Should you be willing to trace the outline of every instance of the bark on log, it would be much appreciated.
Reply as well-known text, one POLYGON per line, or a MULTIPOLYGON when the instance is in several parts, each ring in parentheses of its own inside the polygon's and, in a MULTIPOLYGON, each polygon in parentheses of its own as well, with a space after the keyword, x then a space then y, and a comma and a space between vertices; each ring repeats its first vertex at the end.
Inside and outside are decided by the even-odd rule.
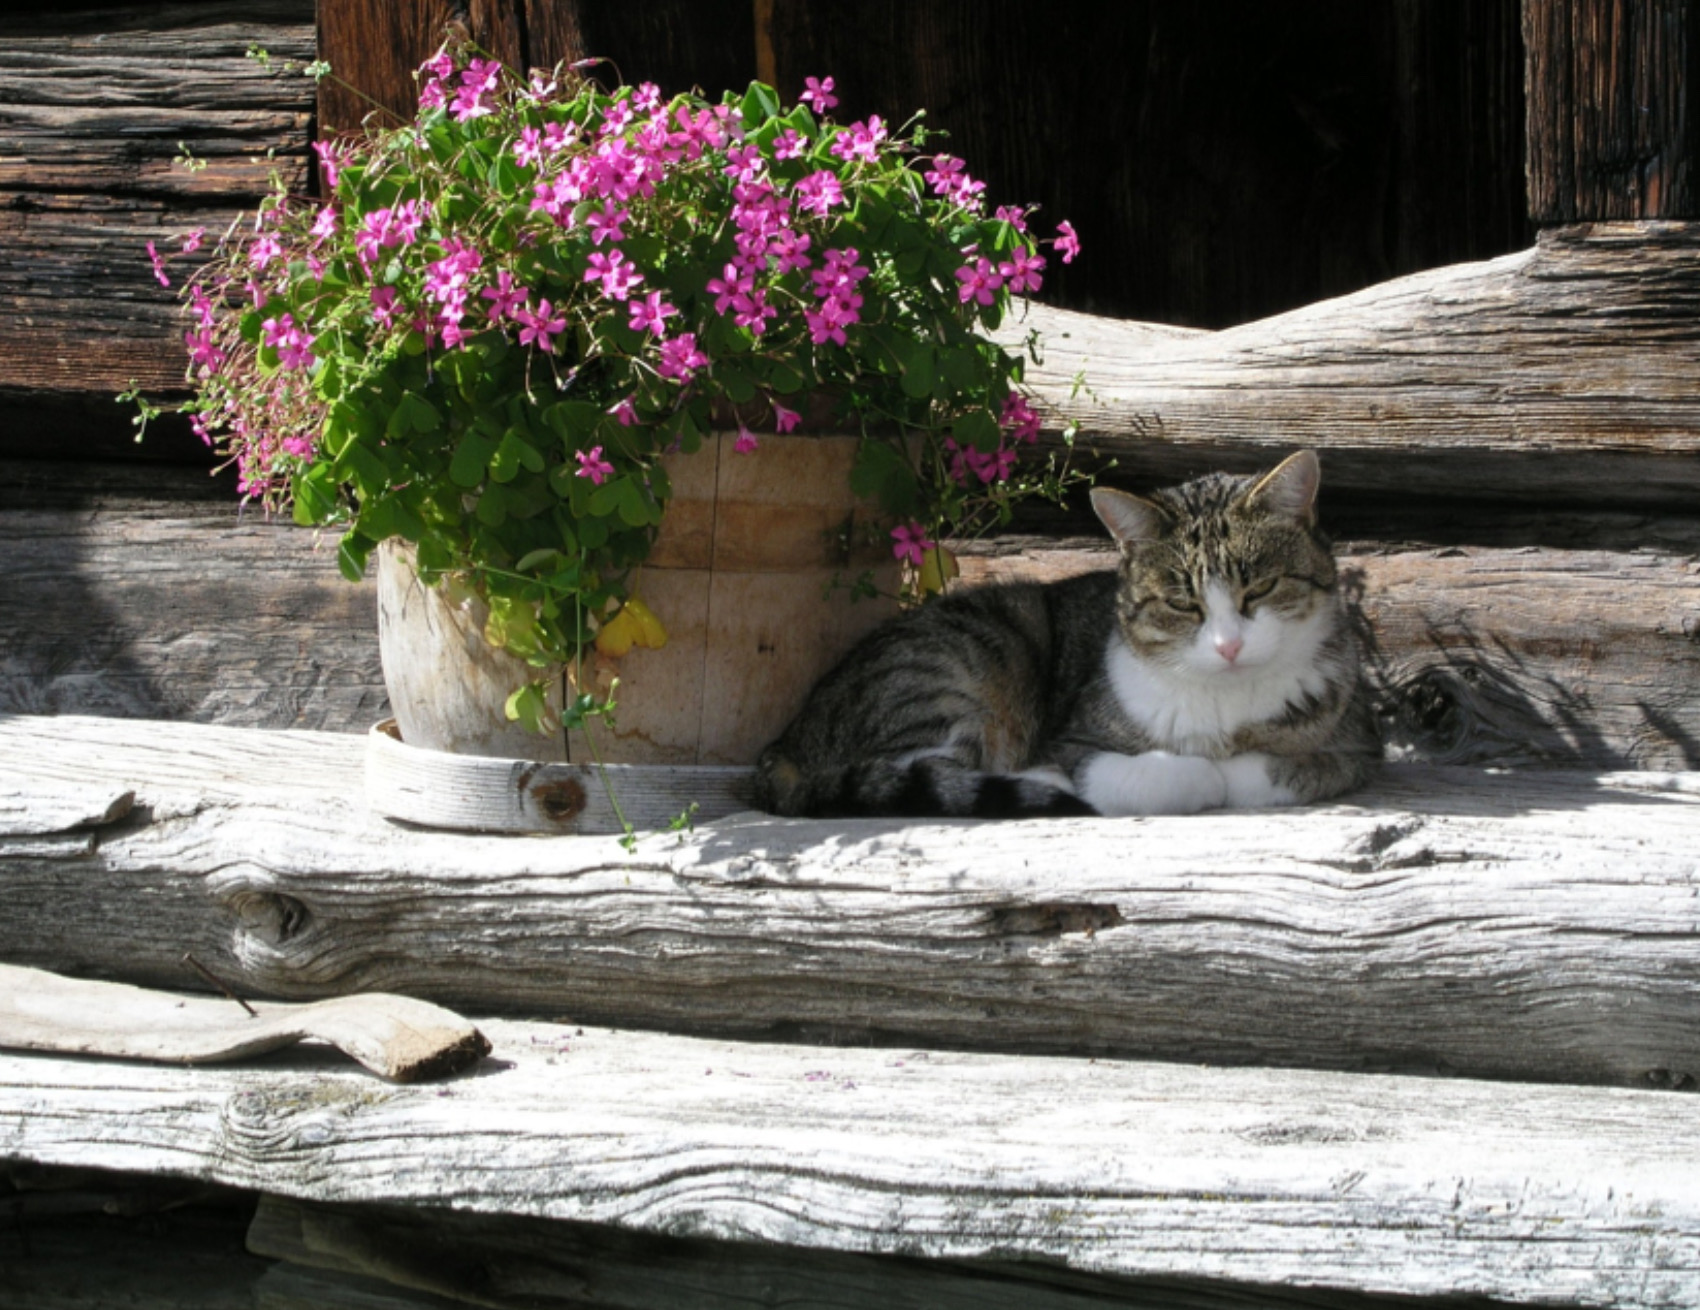
POLYGON ((1693 386, 1700 362, 1700 223, 1598 224, 1543 232, 1535 249, 1483 263, 1436 269, 1234 329, 1149 346, 1149 326, 1032 311, 1035 325, 1062 324, 1049 338, 1043 365, 1028 371, 1057 423, 1076 418, 1087 443, 1143 477, 1179 478, 1219 466, 1249 470, 1298 445, 1322 450, 1329 484, 1337 489, 1608 507, 1662 507, 1687 513, 1700 497, 1700 403, 1693 386), (1083 369, 1091 391, 1074 396, 1074 379, 1083 369))
POLYGON ((10 1156, 57 1166, 90 1163, 207 1179, 307 1199, 407 1203, 612 1224, 640 1231, 946 1259, 1028 1258, 1087 1271, 1625 1308, 1691 1306, 1700 1283, 1700 1099, 1612 1089, 1517 1089, 1449 1080, 930 1053, 754 1046, 555 1025, 495 1022, 488 1027, 503 1065, 444 1089, 393 1088, 301 1052, 286 1056, 296 1071, 170 1070, 35 1057, 0 1057, 0 1140, 10 1156))
POLYGON ((1462 769, 1392 767, 1377 787, 1330 807, 1181 819, 1000 824, 800 823, 756 817, 646 838, 629 854, 612 838, 541 840, 433 834, 382 823, 361 809, 348 784, 362 743, 346 738, 92 720, 0 720, 0 787, 24 797, 80 790, 95 813, 106 794, 135 791, 134 817, 104 828, 0 838, 0 957, 17 964, 180 987, 185 949, 248 994, 309 998, 369 989, 421 996, 467 1012, 498 1010, 760 1037, 803 1031, 819 1038, 1360 1068, 1394 1065, 1526 1078, 1688 1085, 1700 1076, 1700 876, 1690 848, 1700 815, 1700 779, 1692 774, 1488 774, 1462 769))
POLYGON ((1527 180, 1530 217, 1544 225, 1620 219, 1700 219, 1700 104, 1690 87, 1700 73, 1700 9, 1690 0, 1523 0, 1523 25, 1526 54, 1527 180))
POLYGON ((144 249, 148 240, 164 245, 196 225, 220 232, 269 187, 273 173, 298 192, 304 186, 314 83, 283 65, 313 59, 312 5, 306 0, 272 0, 250 4, 140 5, 118 10, 80 10, 0 19, 0 284, 0 388, 20 392, 121 391, 133 378, 155 392, 182 386, 184 365, 173 293, 156 284, 144 249), (268 48, 273 62, 265 67, 244 56, 250 44, 268 48), (185 149, 206 166, 193 171, 172 164, 185 149))

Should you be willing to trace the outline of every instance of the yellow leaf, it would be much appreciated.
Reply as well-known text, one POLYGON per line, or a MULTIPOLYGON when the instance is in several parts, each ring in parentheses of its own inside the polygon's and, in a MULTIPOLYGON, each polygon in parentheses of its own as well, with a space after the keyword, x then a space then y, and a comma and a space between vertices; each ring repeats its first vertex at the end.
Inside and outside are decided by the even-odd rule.
POLYGON ((667 644, 668 634, 660 621, 644 602, 635 597, 628 599, 621 615, 631 615, 637 624, 638 632, 634 640, 636 644, 648 649, 660 649, 667 644))
POLYGON ((947 582, 960 576, 960 569, 953 553, 944 547, 935 545, 924 551, 918 575, 918 583, 922 590, 929 593, 942 593, 947 582))
POLYGON ((634 643, 640 640, 640 624, 631 614, 628 606, 599 628, 595 642, 596 650, 603 655, 617 658, 628 653, 634 643))

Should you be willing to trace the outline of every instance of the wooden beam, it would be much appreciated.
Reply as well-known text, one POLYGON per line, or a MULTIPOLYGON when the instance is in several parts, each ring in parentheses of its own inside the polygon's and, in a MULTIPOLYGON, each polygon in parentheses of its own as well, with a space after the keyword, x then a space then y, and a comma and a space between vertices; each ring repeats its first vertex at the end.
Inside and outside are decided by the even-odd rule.
POLYGON ((150 240, 163 244, 196 225, 220 232, 269 188, 274 174, 296 191, 305 185, 314 87, 299 68, 314 58, 311 0, 139 6, 117 11, 75 8, 0 18, 0 316, 0 387, 14 393, 117 392, 134 379, 155 392, 182 387, 184 367, 174 293, 156 284, 144 246, 150 240), (273 61, 265 67, 245 56, 250 44, 268 49, 273 61), (192 171, 173 162, 186 152, 199 162, 192 171))
POLYGON ((1083 1271, 1633 1309, 1691 1305, 1700 1245, 1700 1099, 1664 1093, 1496 1085, 1448 1080, 888 1050, 843 1050, 717 1042, 556 1023, 489 1023, 497 1061, 447 1088, 394 1088, 300 1050, 287 1068, 174 1070, 35 1056, 0 1056, 0 1119, 10 1157, 51 1165, 90 1164, 205 1179, 297 1198, 448 1206, 461 1211, 571 1219, 651 1232, 951 1260, 1024 1257, 1083 1271))
MULTIPOLYGON (((237 510, 203 475, 176 471, 129 474, 96 466, 1 464, 0 521, 0 556, 8 560, 8 585, 0 591, 0 711, 184 719, 235 726, 365 732, 388 712, 377 648, 374 591, 346 583, 314 534, 237 510)), ((1700 679, 1699 527, 1691 520, 1546 516, 1538 527, 1564 545, 1536 546, 1529 523, 1496 546, 1355 541, 1342 554, 1349 582, 1368 616, 1376 685, 1389 735, 1405 756, 1430 762, 1627 768, 1700 768, 1700 704, 1690 693, 1700 679)), ((1075 543, 1079 549, 1029 541, 990 543, 963 557, 970 581, 1016 576, 1045 578, 1114 564, 1103 543, 1075 543)))
POLYGON ((468 1012, 507 1011, 767 1038, 801 1032, 828 1039, 1317 1066, 1439 1068, 1492 1076, 1687 1085, 1700 1078, 1700 933, 1693 912, 1700 881, 1690 847, 1700 812, 1700 775, 1487 772, 1392 766, 1376 786, 1330 807, 1172 819, 1009 823, 789 822, 758 815, 644 837, 631 852, 609 836, 545 841, 426 832, 376 819, 359 801, 360 741, 339 735, 259 733, 160 723, 14 718, 0 722, 0 790, 23 801, 73 788, 95 813, 109 795, 134 792, 132 817, 101 827, 0 837, 0 958, 24 965, 166 987, 192 986, 180 960, 187 949, 245 994, 307 999, 360 990, 402 992, 468 1012))
MULTIPOLYGON (((1048 336, 1044 362, 1029 373, 1058 424, 1071 418, 1081 423, 1084 442, 1140 476, 1177 479, 1212 467, 1253 468, 1298 445, 1319 448, 1335 489, 1605 507, 1659 507, 1686 513, 1700 496, 1700 405, 1692 381, 1700 372, 1700 341, 1691 328, 1700 309, 1700 223, 1621 223, 1548 230, 1534 249, 1492 261, 1438 268, 1237 328, 1151 344, 1150 326, 1032 309, 1029 320, 1048 336), (1083 372, 1091 391, 1075 394, 1075 379, 1083 372)), ((1007 339, 1023 332, 1019 317, 1003 330, 1007 339)))
POLYGON ((1700 218, 1700 101, 1692 87, 1700 72, 1700 5, 1691 0, 1523 0, 1523 29, 1526 54, 1527 150, 1526 171, 1530 217, 1544 225, 1606 220, 1700 218))

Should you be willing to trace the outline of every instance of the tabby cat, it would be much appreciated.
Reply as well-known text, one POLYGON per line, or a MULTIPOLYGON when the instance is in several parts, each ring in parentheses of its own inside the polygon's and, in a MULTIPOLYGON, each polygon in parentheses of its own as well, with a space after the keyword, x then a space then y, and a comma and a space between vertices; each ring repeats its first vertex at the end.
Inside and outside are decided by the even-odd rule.
POLYGON ((1144 498, 1103 487, 1092 491, 1093 508, 1120 545, 1119 567, 1051 584, 1020 583, 965 589, 894 620, 865 639, 814 688, 798 716, 758 761, 758 805, 782 815, 1002 816, 1167 814, 1312 802, 1342 793, 1364 782, 1381 753, 1330 546, 1314 525, 1319 460, 1303 450, 1260 478, 1212 474, 1144 498))

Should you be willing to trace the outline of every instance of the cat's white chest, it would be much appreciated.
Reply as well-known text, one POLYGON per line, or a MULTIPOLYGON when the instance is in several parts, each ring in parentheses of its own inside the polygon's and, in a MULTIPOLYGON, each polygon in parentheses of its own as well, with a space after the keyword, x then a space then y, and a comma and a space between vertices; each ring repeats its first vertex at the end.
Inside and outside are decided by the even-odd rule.
POLYGON ((1139 659, 1118 634, 1111 637, 1105 663, 1109 685, 1122 711, 1159 749, 1187 755, 1220 756, 1236 733, 1246 726, 1273 718, 1306 695, 1319 695, 1327 683, 1322 671, 1315 667, 1315 655, 1322 633, 1297 633, 1298 640, 1276 660, 1260 668, 1208 674, 1166 668, 1139 659))

